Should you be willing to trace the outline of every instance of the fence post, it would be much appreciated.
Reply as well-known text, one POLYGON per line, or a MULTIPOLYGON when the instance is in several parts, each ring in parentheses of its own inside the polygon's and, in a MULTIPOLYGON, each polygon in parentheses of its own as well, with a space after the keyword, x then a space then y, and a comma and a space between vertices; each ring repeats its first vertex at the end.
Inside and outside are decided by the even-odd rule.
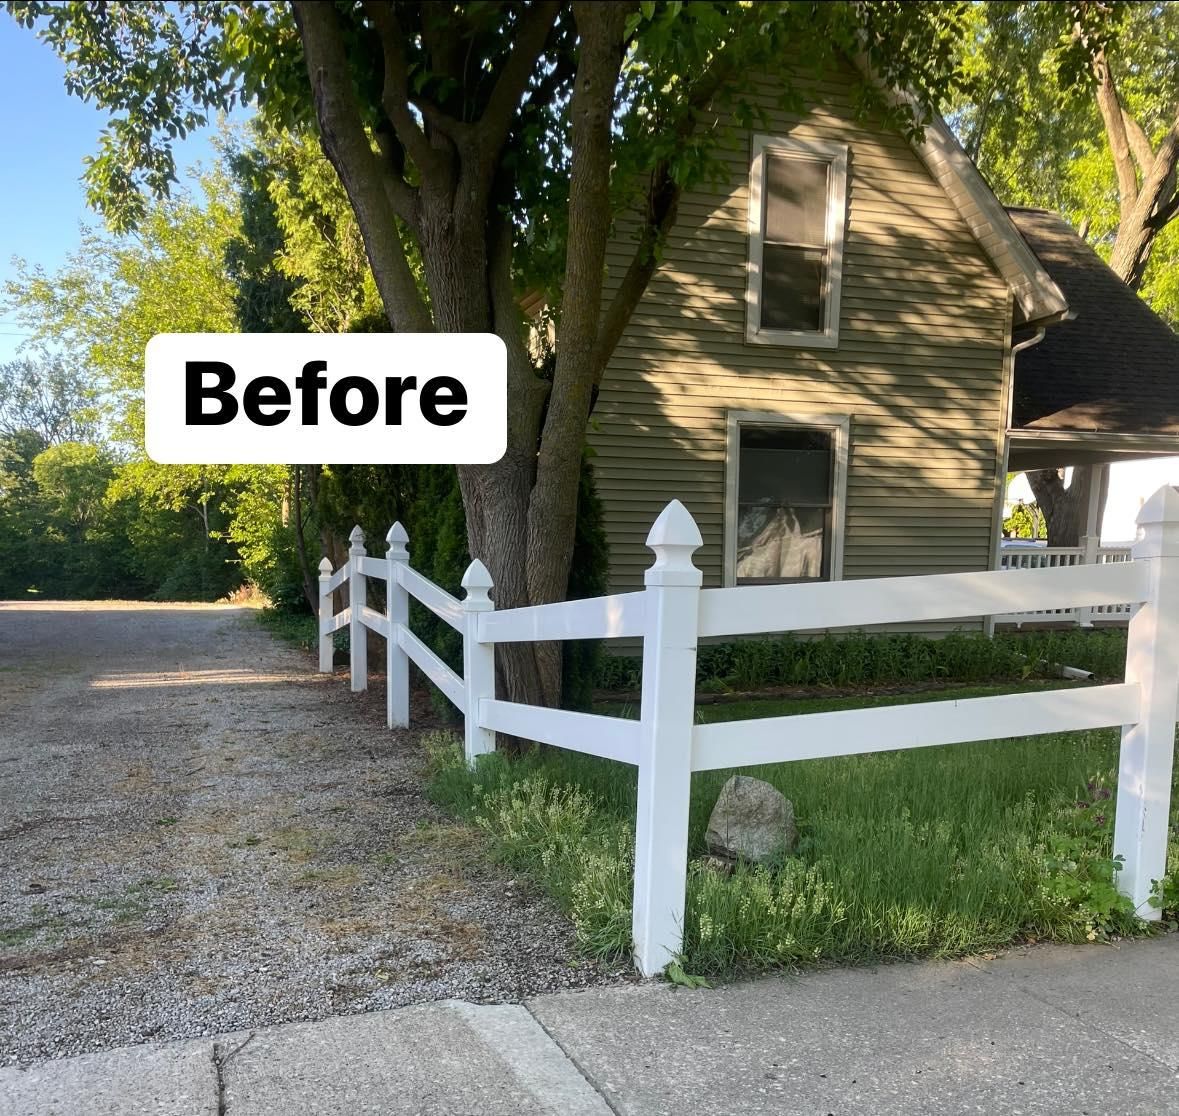
POLYGON ((389 623, 389 634, 386 640, 386 689, 387 727, 407 727, 409 723, 409 658, 398 642, 398 631, 409 626, 409 594, 399 579, 397 569, 409 563, 408 534, 400 522, 395 522, 386 534, 387 545, 386 613, 389 623))
POLYGON ((702 545, 701 535, 689 511, 677 500, 670 502, 653 525, 645 543, 657 555, 645 574, 646 595, 641 702, 641 723, 636 824, 633 929, 635 963, 645 977, 662 971, 682 949, 686 886, 691 769, 691 743, 694 709, 699 597, 703 574, 693 565, 692 553, 702 545))
POLYGON ((1157 920, 1162 912, 1148 903, 1153 882, 1165 875, 1168 835, 1168 815, 1177 712, 1179 708, 1179 491, 1168 485, 1155 492, 1138 514, 1139 539, 1132 548, 1132 561, 1145 563, 1148 570, 1148 596, 1129 622, 1125 680, 1139 684, 1142 702, 1139 723, 1122 728, 1113 854, 1124 859, 1117 883, 1120 891, 1131 899, 1140 917, 1157 920))
POLYGON ((476 558, 464 573, 461 584, 467 593, 462 603, 465 615, 463 635, 463 675, 465 691, 464 738, 464 754, 467 765, 473 769, 477 756, 495 751, 495 732, 479 725, 481 700, 495 698, 495 675, 494 644, 477 642, 478 614, 495 609, 488 592, 494 585, 491 575, 482 562, 476 558))
POLYGON ((328 587, 333 570, 331 561, 325 556, 320 561, 318 582, 319 588, 319 672, 332 673, 334 666, 334 634, 328 630, 333 618, 333 607, 332 594, 328 587))
MULTIPOLYGON (((1098 555, 1100 540, 1097 535, 1084 535, 1079 540, 1082 552, 1080 560, 1082 564, 1091 566, 1098 564, 1098 555)), ((1095 608, 1086 606, 1077 609, 1076 616, 1079 627, 1092 627, 1095 608)))
POLYGON ((360 570, 360 559, 366 556, 364 531, 357 524, 349 536, 350 543, 349 554, 350 571, 349 582, 350 626, 351 692, 360 692, 367 689, 367 637, 362 618, 362 611, 367 601, 365 576, 360 570))

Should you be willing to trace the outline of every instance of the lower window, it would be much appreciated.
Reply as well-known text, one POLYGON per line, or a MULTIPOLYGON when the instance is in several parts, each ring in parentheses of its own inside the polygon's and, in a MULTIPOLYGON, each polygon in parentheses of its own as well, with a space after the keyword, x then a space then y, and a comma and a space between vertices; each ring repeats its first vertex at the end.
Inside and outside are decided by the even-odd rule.
POLYGON ((730 414, 728 458, 729 480, 726 507, 727 548, 726 583, 749 584, 828 580, 839 576, 842 553, 842 511, 848 424, 846 418, 817 417, 812 423, 801 417, 739 412, 730 414))

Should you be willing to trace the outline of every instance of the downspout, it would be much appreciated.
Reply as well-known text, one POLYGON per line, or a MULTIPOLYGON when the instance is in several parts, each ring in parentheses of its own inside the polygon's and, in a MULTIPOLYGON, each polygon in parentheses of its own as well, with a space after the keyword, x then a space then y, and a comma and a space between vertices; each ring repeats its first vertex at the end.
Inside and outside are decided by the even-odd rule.
POLYGON ((1046 331, 1045 327, 1041 326, 1036 329, 1035 335, 1023 341, 1014 344, 1011 350, 1013 361, 1013 370, 1014 368, 1014 356, 1018 353, 1037 344, 1043 340, 1046 331))
MULTIPOLYGON (((1002 536, 1002 516, 1006 495, 1006 476, 1008 469, 1010 442, 1010 432, 1014 402, 1015 357, 1018 353, 1032 347, 1042 341, 1045 335, 1045 327, 1040 325, 1032 336, 1011 346, 1008 357, 1010 373, 1007 377, 1005 414, 1003 418, 1001 458, 993 515, 994 538, 991 570, 1000 569, 1002 536)), ((985 618, 984 633, 988 639, 994 635, 994 616, 990 615, 985 618)))

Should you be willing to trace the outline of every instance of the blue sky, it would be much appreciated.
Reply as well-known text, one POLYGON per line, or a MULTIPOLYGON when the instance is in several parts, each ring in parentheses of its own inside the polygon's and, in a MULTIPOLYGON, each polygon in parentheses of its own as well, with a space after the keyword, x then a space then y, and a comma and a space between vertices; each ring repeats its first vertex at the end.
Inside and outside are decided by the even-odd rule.
MULTIPOLYGON (((105 114, 65 92, 63 79, 64 67, 50 48, 0 10, 0 105, 5 106, 0 131, 6 158, 0 160, 0 284, 13 277, 12 256, 19 256, 53 271, 78 244, 80 222, 98 224, 99 218, 87 207, 81 178, 84 157, 97 149, 97 138, 105 123, 105 114)), ((176 149, 179 176, 193 163, 212 158, 211 127, 191 136, 176 149)), ((10 313, 0 309, 0 362, 11 358, 23 339, 10 313)))

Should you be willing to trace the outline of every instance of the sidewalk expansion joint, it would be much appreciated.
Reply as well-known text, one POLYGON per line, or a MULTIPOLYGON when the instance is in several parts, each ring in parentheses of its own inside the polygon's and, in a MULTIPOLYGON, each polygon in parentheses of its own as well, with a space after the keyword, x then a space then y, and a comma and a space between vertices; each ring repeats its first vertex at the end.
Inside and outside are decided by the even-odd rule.
POLYGON ((1138 1047, 1133 1043, 1110 1032, 1099 1022, 1088 1018, 1063 1006, 1044 995, 1020 986, 1010 974, 984 968, 971 958, 965 958, 966 964, 975 971, 995 981, 1005 983, 1014 994, 1023 996, 1037 1003, 1088 1031, 1107 1040, 1132 1055, 1145 1058, 1169 1073, 1176 1073, 1176 1067, 1152 1052, 1138 1047))
POLYGON ((601 1099, 603 1103, 614 1116, 623 1116, 619 1110, 596 1079, 561 1042, 549 1029, 541 1019, 533 1012, 529 1003, 525 1001, 520 1004, 548 1038, 562 1053, 579 1074, 601 1099))
POLYGON ((217 1110, 218 1116, 227 1116, 229 1109, 224 1072, 229 1063, 255 1036, 255 1032, 251 1032, 244 1041, 224 1055, 222 1043, 214 1042, 212 1049, 212 1059, 216 1077, 217 1101, 217 1110))

